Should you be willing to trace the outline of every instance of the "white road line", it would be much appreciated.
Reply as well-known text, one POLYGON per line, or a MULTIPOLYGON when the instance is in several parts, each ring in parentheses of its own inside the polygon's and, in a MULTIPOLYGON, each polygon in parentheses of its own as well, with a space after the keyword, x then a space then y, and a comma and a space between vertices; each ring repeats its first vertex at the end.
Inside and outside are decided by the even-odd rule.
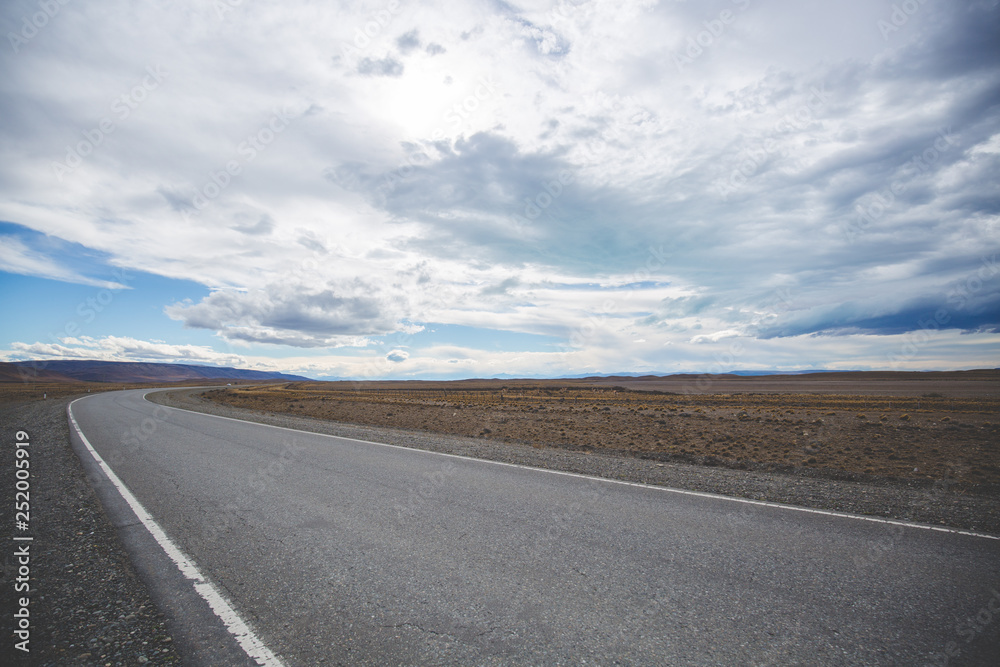
POLYGON ((122 497, 129 505, 139 520, 150 533, 167 555, 177 566, 184 577, 191 581, 194 589, 210 606, 249 657, 264 667, 285 667, 285 663, 267 648, 219 591, 198 569, 194 562, 180 550, 97 452, 83 433, 72 412, 73 403, 83 399, 77 399, 68 404, 68 415, 71 423, 88 450, 107 477, 115 486, 122 497))
MULTIPOLYGON (((364 440, 342 436, 338 436, 243 420, 169 406, 162 406, 172 410, 178 410, 215 418, 262 426, 294 432, 410 451, 516 468, 601 482, 691 496, 708 498, 758 506, 865 521, 875 523, 893 525, 1000 541, 1000 536, 906 521, 880 518, 841 512, 802 507, 766 501, 761 501, 723 495, 600 477, 571 472, 554 470, 453 454, 364 440)), ((146 396, 154 391, 171 391, 169 390, 151 390, 143 394, 143 399, 151 403, 146 396)))

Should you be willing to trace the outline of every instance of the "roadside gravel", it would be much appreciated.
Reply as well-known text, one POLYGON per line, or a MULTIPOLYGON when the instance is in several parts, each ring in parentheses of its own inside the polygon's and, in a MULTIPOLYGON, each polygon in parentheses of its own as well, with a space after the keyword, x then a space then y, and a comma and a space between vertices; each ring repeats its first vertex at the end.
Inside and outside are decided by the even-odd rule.
POLYGON ((789 473, 729 469, 670 463, 601 454, 596 452, 587 453, 476 438, 459 437, 418 431, 346 424, 292 415, 261 412, 217 404, 199 396, 203 389, 151 393, 150 399, 163 405, 277 426, 489 460, 708 493, 929 524, 1000 535, 1000 497, 953 492, 946 484, 909 483, 891 480, 848 481, 821 477, 807 469, 789 473))
POLYGON ((70 443, 66 409, 71 398, 0 403, 0 429, 3 445, 3 530, 8 546, 4 548, 2 587, 3 615, 0 665, 171 665, 180 663, 168 629, 142 581, 138 578, 70 443), (14 649, 12 620, 15 607, 14 582, 19 569, 10 544, 30 544, 30 654, 14 649), (16 531, 13 514, 15 485, 14 446, 18 430, 30 435, 30 531, 16 531), (32 542, 12 542, 13 535, 32 535, 32 542))

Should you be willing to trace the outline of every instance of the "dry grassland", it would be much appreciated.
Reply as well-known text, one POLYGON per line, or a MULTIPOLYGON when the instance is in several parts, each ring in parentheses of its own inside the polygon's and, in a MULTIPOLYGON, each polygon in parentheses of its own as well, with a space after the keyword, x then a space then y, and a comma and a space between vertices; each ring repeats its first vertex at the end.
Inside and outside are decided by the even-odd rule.
POLYGON ((342 422, 495 439, 526 446, 556 448, 741 469, 814 470, 837 476, 949 481, 955 488, 1000 493, 1000 399, 997 394, 975 397, 959 391, 954 398, 935 392, 913 396, 857 394, 769 393, 728 393, 684 394, 628 389, 603 382, 571 381, 502 381, 347 383, 295 383, 257 387, 232 387, 209 391, 205 396, 219 403, 268 412, 286 413, 342 422))

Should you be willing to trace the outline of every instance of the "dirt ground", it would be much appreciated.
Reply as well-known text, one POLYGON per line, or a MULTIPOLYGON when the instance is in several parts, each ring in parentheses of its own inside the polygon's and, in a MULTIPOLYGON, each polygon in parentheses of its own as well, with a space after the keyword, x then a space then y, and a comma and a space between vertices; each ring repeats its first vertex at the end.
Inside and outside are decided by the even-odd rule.
POLYGON ((912 480, 944 480, 960 489, 1000 495, 1000 371, 976 371, 969 374, 918 374, 932 379, 905 378, 894 385, 882 375, 869 380, 856 373, 841 379, 840 392, 829 393, 827 376, 796 376, 780 385, 771 379, 704 376, 700 393, 681 393, 700 376, 655 381, 628 378, 550 381, 376 382, 294 383, 264 387, 231 387, 209 391, 206 396, 217 402, 238 407, 321 418, 334 421, 494 439, 536 447, 550 447, 742 469, 815 470, 837 475, 912 480), (797 393, 773 392, 775 386, 788 387, 790 381, 797 393), (658 387, 652 392, 635 387, 658 387), (883 393, 870 393, 874 385, 883 393))
POLYGON ((751 392, 764 393, 857 394, 863 395, 920 397, 925 394, 938 394, 951 398, 1000 398, 1000 370, 974 370, 969 371, 921 372, 829 372, 794 375, 776 375, 747 377, 732 375, 677 375, 662 377, 650 376, 635 378, 604 378, 595 380, 595 384, 612 384, 645 391, 667 391, 686 394, 727 393, 751 392))

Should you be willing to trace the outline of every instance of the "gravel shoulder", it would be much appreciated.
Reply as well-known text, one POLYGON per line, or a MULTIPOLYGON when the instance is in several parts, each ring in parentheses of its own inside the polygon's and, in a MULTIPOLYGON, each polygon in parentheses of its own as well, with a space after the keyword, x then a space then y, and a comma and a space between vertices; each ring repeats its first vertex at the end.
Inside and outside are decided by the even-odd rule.
POLYGON ((203 389, 151 393, 150 400, 164 405, 232 418, 313 432, 496 461, 701 492, 929 524, 1000 535, 1000 497, 957 492, 947 484, 890 480, 851 481, 827 478, 807 469, 789 473, 741 470, 662 462, 590 452, 570 451, 483 439, 443 435, 419 431, 347 424, 293 415, 258 411, 221 405, 199 396, 203 389))
POLYGON ((3 644, 0 648, 0 665, 162 665, 181 664, 168 628, 145 586, 136 574, 70 443, 66 407, 73 396, 56 399, 0 403, 0 428, 4 449, 2 501, 6 509, 14 506, 15 483, 14 444, 19 430, 30 435, 30 531, 16 531, 14 512, 4 511, 3 531, 8 543, 3 556, 3 644), (12 620, 15 603, 14 585, 19 566, 9 545, 30 544, 30 653, 14 649, 12 620), (30 542, 13 542, 12 537, 27 534, 35 538, 30 542))

